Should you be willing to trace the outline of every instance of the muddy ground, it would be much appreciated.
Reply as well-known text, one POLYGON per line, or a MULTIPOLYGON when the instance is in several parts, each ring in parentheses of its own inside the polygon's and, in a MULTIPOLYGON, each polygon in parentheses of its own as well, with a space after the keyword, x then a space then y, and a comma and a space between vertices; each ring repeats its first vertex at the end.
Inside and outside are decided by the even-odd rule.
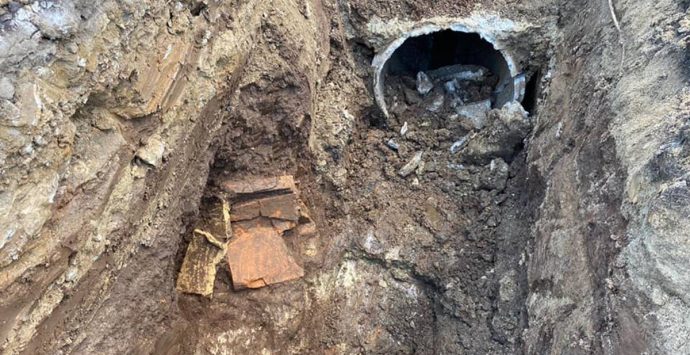
POLYGON ((1 1, 0 47, 8 50, 0 58, 1 161, 0 202, 0 350, 8 354, 124 353, 185 354, 409 354, 686 353, 688 349, 686 252, 688 215, 687 78, 688 5, 671 1, 616 1, 613 15, 605 2, 567 1, 385 1, 188 1, 174 2, 1 1), (212 298, 176 292, 175 283, 205 197, 217 195, 223 181, 292 174, 319 232, 314 236, 286 234, 287 247, 306 273, 302 279, 251 290, 234 290, 226 263, 220 263, 212 298), (427 97, 414 91, 414 77, 388 80, 389 118, 374 104, 372 59, 389 43, 421 21, 443 22, 456 17, 490 30, 526 73, 527 91, 523 103, 493 108, 481 129, 453 114, 454 109, 428 110, 440 88, 427 97), (419 162, 403 175, 400 171, 419 153, 419 162))

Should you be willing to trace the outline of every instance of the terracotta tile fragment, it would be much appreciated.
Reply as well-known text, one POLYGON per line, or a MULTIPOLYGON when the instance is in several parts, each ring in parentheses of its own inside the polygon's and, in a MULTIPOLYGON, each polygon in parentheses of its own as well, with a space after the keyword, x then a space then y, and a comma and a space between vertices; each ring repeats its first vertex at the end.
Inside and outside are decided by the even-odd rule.
POLYGON ((258 199, 233 204, 230 218, 232 222, 248 220, 261 216, 285 220, 297 221, 299 217, 298 207, 298 202, 296 196, 292 193, 265 197, 258 199))
POLYGON ((271 177, 257 178, 245 180, 233 181, 226 181, 220 184, 225 191, 237 194, 252 194, 271 191, 280 191, 296 193, 297 189, 293 177, 289 175, 283 175, 285 176, 271 177))
POLYGON ((296 227, 297 223, 293 221, 276 219, 272 219, 271 222, 277 233, 281 235, 286 231, 290 230, 296 227))
POLYGON ((176 287, 177 291, 186 293, 197 294, 204 296, 210 296, 213 292, 216 273, 216 266, 222 259, 225 252, 223 248, 225 245, 210 234, 199 230, 195 230, 188 248, 177 280, 176 287))
POLYGON ((283 194, 285 195, 270 196, 259 200, 261 216, 285 220, 296 221, 299 219, 298 202, 295 194, 283 194))
POLYGON ((260 209, 260 203, 256 200, 251 200, 238 203, 233 203, 231 210, 230 218, 231 222, 235 222, 239 221, 248 220, 261 216, 260 209))
POLYGON ((297 279, 303 277, 304 273, 303 269, 293 260, 283 239, 278 233, 269 220, 265 218, 258 218, 254 220, 232 223, 234 238, 228 245, 226 254, 232 277, 233 286, 236 290, 247 288, 257 288, 276 283, 297 279))

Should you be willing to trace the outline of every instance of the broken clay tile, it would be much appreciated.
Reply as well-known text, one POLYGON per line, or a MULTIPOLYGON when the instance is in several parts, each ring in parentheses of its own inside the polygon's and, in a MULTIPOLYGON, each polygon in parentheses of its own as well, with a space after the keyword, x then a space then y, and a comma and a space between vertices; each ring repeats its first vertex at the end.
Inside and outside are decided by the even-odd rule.
POLYGON ((234 239, 228 244, 226 256, 232 277, 234 289, 259 288, 268 285, 300 278, 304 276, 304 271, 292 258, 283 239, 274 228, 268 219, 260 218, 249 221, 233 223, 234 239))
POLYGON ((202 201, 199 218, 195 228, 210 233, 216 238, 222 241, 226 241, 231 237, 230 218, 230 213, 229 204, 223 199, 216 197, 206 198, 202 201))
POLYGON ((272 219, 271 221, 272 225, 278 233, 282 235, 285 231, 290 230, 296 227, 297 223, 293 221, 276 219, 272 219))
POLYGON ((297 190, 293 177, 289 175, 284 175, 284 176, 260 178, 238 181, 226 181, 222 183, 222 187, 229 192, 239 194, 251 194, 272 191, 296 192, 297 190))
POLYGON ((199 230, 195 230, 188 248, 177 280, 176 287, 177 291, 186 293, 197 294, 204 296, 210 296, 213 292, 216 273, 216 266, 222 259, 225 252, 223 243, 214 238, 211 234, 199 230))
POLYGON ((239 221, 248 220, 261 216, 260 209, 260 205, 258 200, 254 200, 237 203, 233 203, 230 216, 231 222, 235 222, 239 221))
POLYGON ((248 220, 261 216, 271 218, 296 221, 299 217, 298 204, 297 197, 293 194, 284 194, 282 195, 270 196, 254 200, 237 203, 232 205, 231 220, 233 222, 248 220))
POLYGON ((259 200, 261 216, 278 219, 296 221, 299 219, 298 202, 295 194, 286 194, 284 195, 270 196, 259 200))

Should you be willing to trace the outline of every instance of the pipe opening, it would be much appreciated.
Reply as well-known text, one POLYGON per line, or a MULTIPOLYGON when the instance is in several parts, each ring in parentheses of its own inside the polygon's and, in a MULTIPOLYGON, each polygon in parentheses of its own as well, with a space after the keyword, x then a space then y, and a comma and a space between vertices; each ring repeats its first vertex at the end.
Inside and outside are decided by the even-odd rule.
MULTIPOLYGON (((389 114, 390 96, 386 89, 388 79, 416 80, 418 85, 428 77, 433 85, 443 86, 447 93, 455 95, 456 89, 470 91, 476 89, 467 87, 469 81, 482 81, 481 91, 490 91, 475 95, 467 92, 461 99, 461 105, 483 102, 484 107, 490 100, 489 108, 500 108, 510 101, 522 101, 525 88, 524 76, 518 73, 512 58, 501 50, 479 33, 459 30, 451 26, 451 28, 428 31, 421 30, 395 41, 375 58, 373 64, 376 70, 374 83, 377 103, 387 118, 389 114), (418 77, 421 71, 422 77, 418 77)), ((421 87, 420 94, 426 95, 427 90, 421 87)))
POLYGON ((450 30, 445 30, 421 36, 408 38, 393 54, 388 62, 388 75, 407 75, 414 76, 420 71, 428 71, 458 64, 483 66, 506 81, 510 79, 510 70, 506 61, 501 53, 495 49, 492 44, 484 40, 476 33, 467 33, 450 30))

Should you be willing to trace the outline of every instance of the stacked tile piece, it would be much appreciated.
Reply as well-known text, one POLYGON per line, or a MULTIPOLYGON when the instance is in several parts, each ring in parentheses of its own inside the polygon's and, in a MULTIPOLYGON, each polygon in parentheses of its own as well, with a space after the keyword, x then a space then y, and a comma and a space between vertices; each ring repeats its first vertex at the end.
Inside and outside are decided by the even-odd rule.
POLYGON ((255 179, 249 182, 243 181, 226 182, 222 187, 234 196, 231 211, 231 224, 234 237, 227 247, 227 259, 235 289, 252 288, 259 288, 267 285, 300 278, 304 275, 303 269, 294 261, 283 239, 283 234, 299 225, 300 216, 297 189, 291 175, 272 178, 255 179))
POLYGON ((221 187, 228 197, 203 200, 199 223, 194 230, 177 282, 177 289, 181 292, 210 296, 213 292, 217 264, 225 256, 235 290, 260 288, 268 285, 300 278, 304 276, 304 271, 293 258, 283 238, 289 238, 293 235, 316 235, 316 228, 299 197, 299 192, 292 176, 273 177, 224 182, 221 187))

